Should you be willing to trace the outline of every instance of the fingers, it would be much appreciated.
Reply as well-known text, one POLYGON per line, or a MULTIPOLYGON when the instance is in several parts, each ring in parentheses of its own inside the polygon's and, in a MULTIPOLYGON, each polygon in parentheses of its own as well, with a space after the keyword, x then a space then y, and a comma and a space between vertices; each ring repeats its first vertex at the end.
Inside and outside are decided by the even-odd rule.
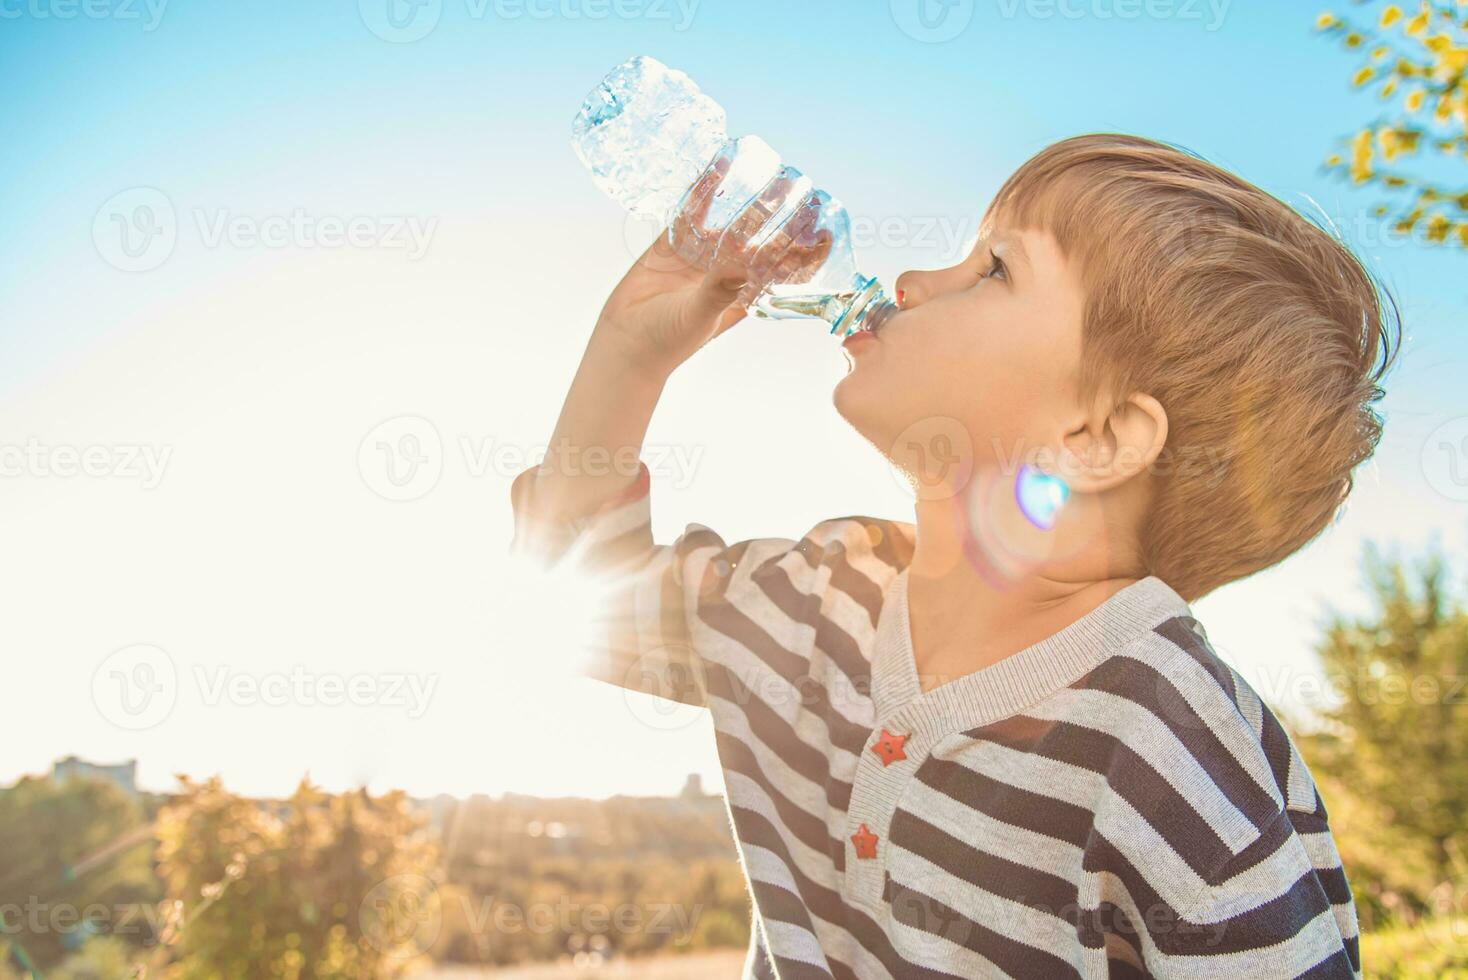
POLYGON ((644 274, 656 274, 660 276, 693 277, 698 275, 699 271, 677 253, 669 239, 668 232, 664 228, 653 240, 635 262, 633 268, 644 274))
POLYGON ((667 258, 675 255, 667 228, 665 227, 660 230, 644 253, 643 258, 667 258))

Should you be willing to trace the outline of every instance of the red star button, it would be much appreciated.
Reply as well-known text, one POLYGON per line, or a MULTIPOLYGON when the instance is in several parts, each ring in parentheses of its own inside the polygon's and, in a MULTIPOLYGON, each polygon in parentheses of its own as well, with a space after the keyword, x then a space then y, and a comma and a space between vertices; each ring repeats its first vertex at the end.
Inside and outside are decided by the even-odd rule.
POLYGON ((903 746, 908 734, 893 734, 884 728, 878 741, 870 748, 882 761, 884 767, 907 758, 903 746))
POLYGON ((857 857, 861 859, 870 859, 876 857, 876 849, 879 838, 868 829, 865 823, 861 823, 857 833, 853 834, 850 838, 855 846, 857 857))

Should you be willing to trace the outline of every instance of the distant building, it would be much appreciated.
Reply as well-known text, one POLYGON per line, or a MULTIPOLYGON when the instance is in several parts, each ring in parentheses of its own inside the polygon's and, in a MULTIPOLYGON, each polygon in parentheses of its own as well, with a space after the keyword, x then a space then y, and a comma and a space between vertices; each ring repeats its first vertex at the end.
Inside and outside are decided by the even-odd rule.
POLYGON ((52 779, 59 783, 75 780, 96 780, 109 781, 117 785, 133 798, 139 795, 136 783, 136 759, 113 765, 99 765, 82 760, 75 756, 68 756, 53 763, 52 779))
POLYGON ((685 800, 702 800, 707 796, 702 787, 701 776, 697 773, 689 773, 679 796, 685 800))

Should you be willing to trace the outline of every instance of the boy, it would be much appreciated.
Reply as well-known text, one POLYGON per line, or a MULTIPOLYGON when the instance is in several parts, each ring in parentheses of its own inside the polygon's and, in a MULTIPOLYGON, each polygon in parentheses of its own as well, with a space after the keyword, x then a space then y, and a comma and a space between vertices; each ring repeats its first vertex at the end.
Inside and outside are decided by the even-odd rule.
POLYGON ((566 400, 546 462, 514 479, 515 551, 590 574, 607 593, 599 677, 711 710, 729 807, 756 914, 748 977, 1352 977, 1360 974, 1355 909, 1319 794, 1286 733, 1248 685, 1213 653, 1187 602, 1287 557, 1328 525, 1381 432, 1373 406, 1395 346, 1379 292, 1347 249, 1269 195, 1188 153, 1135 137, 1093 134, 1049 146, 1010 177, 991 204, 975 251, 953 268, 902 275, 898 310, 872 334, 845 341, 852 366, 833 392, 837 411, 915 483, 914 523, 853 516, 821 521, 801 538, 727 542, 697 523, 667 546, 651 541, 646 465, 591 467, 589 449, 634 461, 662 386, 675 366, 740 318, 737 281, 682 268, 656 244, 610 295, 566 400), (567 447, 587 465, 559 465, 567 447))

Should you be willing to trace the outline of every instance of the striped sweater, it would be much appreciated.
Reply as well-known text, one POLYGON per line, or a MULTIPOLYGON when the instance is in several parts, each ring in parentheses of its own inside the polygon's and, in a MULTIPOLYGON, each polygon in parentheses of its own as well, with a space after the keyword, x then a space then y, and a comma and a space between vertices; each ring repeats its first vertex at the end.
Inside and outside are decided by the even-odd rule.
POLYGON ((554 522, 535 514, 533 466, 513 480, 514 554, 594 579, 599 589, 594 677, 707 709, 712 714, 732 825, 756 916, 746 978, 1149 977, 1359 977, 1358 933, 1351 893, 1312 777, 1279 722, 1240 676, 1218 658, 1186 603, 1156 576, 1134 582, 1053 636, 978 671, 922 691, 910 642, 906 584, 915 528, 908 523, 853 516, 822 521, 802 537, 726 541, 706 526, 690 523, 672 544, 656 545, 650 532, 649 475, 644 465, 632 487, 579 520, 554 522))

